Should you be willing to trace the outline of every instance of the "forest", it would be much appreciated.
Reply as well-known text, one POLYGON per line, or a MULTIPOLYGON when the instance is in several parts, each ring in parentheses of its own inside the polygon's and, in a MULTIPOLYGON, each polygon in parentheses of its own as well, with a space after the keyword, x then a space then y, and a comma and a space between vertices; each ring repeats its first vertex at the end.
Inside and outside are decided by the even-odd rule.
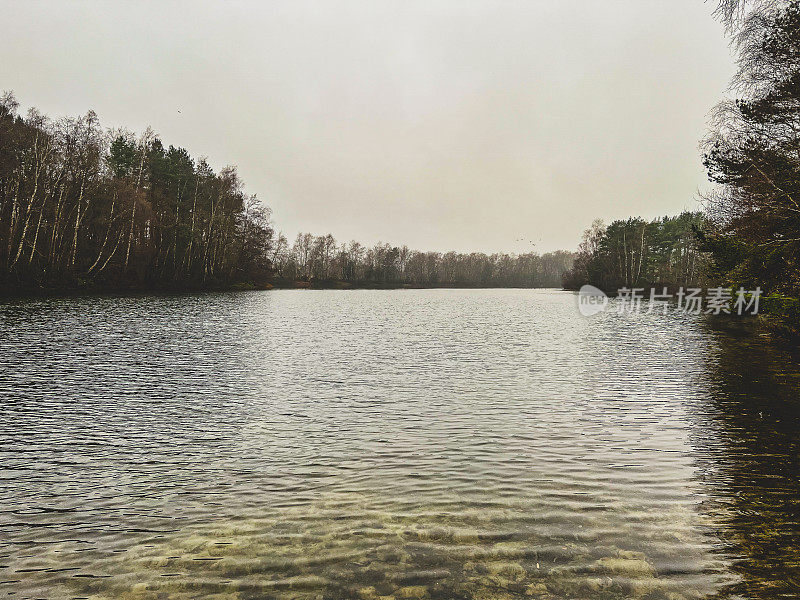
POLYGON ((712 253, 714 275, 731 285, 760 286, 769 292, 793 298, 800 296, 800 2, 761 1, 746 3, 729 0, 719 6, 738 53, 738 69, 732 84, 736 97, 722 101, 714 110, 711 130, 704 142, 704 161, 709 178, 719 186, 706 199, 709 226, 702 235, 703 246, 712 253))
POLYGON ((565 289, 576 289, 587 283, 609 292, 614 292, 623 287, 637 287, 646 288, 665 286, 672 289, 702 284, 706 279, 710 263, 709 254, 702 249, 698 235, 707 222, 705 216, 699 212, 686 212, 676 217, 665 217, 651 221, 635 218, 614 221, 607 228, 600 220, 596 220, 589 229, 584 232, 573 268, 564 275, 563 282, 565 289))
POLYGON ((103 129, 94 111, 77 118, 50 119, 33 108, 22 117, 15 96, 7 92, 0 97, 0 289, 7 292, 36 290, 217 289, 234 286, 339 287, 399 286, 532 287, 559 287, 563 273, 572 266, 573 252, 506 254, 420 252, 382 243, 367 248, 356 241, 341 245, 330 235, 298 234, 291 247, 283 234, 277 234, 270 221, 270 210, 256 196, 247 194, 234 166, 215 172, 203 158, 194 159, 184 148, 166 145, 149 129, 139 136, 122 129, 103 129))
POLYGON ((269 208, 245 191, 234 166, 214 171, 204 159, 193 159, 185 149, 165 144, 149 129, 139 136, 122 129, 103 129, 93 111, 79 118, 50 119, 31 108, 23 117, 12 93, 0 97, 0 284, 3 289, 151 289, 214 288, 242 284, 252 286, 351 286, 578 287, 587 282, 602 288, 703 285, 706 281, 752 289, 759 285, 766 293, 796 301, 800 294, 800 0, 721 1, 717 13, 725 24, 738 57, 738 68, 731 87, 735 95, 713 109, 710 131, 702 143, 704 164, 715 189, 702 198, 703 210, 649 221, 639 218, 613 221, 608 227, 596 220, 584 234, 578 252, 503 254, 424 252, 387 244, 338 243, 332 235, 298 234, 292 243, 272 228, 269 208))
POLYGON ((183 147, 165 146, 150 129, 138 137, 124 130, 103 131, 95 113, 53 121, 32 108, 24 118, 17 113, 18 103, 10 92, 0 97, 0 284, 5 289, 128 289, 212 287, 239 282, 264 282, 274 274, 267 255, 273 235, 268 212, 255 197, 245 194, 235 168, 227 167, 216 174, 203 159, 194 160, 183 147))
POLYGON ((760 288, 767 294, 765 307, 783 318, 788 327, 800 333, 800 149, 800 2, 776 0, 722 0, 716 12, 727 28, 737 55, 738 68, 731 86, 733 97, 722 100, 712 111, 709 133, 702 142, 703 160, 710 181, 715 184, 711 192, 700 197, 704 210, 649 222, 636 218, 616 221, 606 227, 598 220, 585 232, 573 268, 564 277, 564 286, 575 290, 587 282, 608 291, 626 287, 678 286, 711 284, 750 289, 760 288))
POLYGON ((489 255, 483 253, 423 252, 381 243, 368 247, 354 241, 347 244, 338 244, 332 235, 317 236, 307 233, 299 233, 291 246, 283 235, 278 235, 272 257, 279 281, 315 282, 319 285, 334 282, 340 282, 352 285, 405 285, 419 287, 560 287, 562 276, 572 265, 574 254, 566 251, 551 252, 540 255, 534 252, 519 254, 496 253, 489 255))

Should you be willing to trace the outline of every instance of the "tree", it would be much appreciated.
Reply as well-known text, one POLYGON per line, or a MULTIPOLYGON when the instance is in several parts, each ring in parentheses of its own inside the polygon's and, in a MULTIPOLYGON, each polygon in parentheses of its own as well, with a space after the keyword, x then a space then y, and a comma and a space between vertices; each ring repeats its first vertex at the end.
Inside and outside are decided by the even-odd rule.
POLYGON ((705 141, 704 162, 711 180, 720 186, 705 199, 712 225, 703 232, 704 246, 713 253, 716 274, 731 285, 759 285, 766 290, 796 295, 800 292, 800 83, 800 2, 763 1, 752 3, 723 2, 720 9, 731 28, 739 55, 737 72, 733 86, 740 97, 719 104, 715 110, 712 130, 705 141))
POLYGON ((665 286, 672 288, 692 286, 704 283, 708 256, 702 251, 698 233, 706 224, 706 218, 700 213, 685 212, 675 217, 665 217, 648 222, 640 218, 613 221, 607 228, 598 219, 585 231, 574 266, 564 277, 564 287, 575 290, 586 283, 608 291, 615 291, 623 287, 638 287, 647 288, 665 286))
POLYGON ((225 285, 240 280, 263 281, 272 274, 271 261, 273 234, 268 211, 254 197, 245 195, 235 169, 229 166, 216 175, 203 159, 195 163, 186 150, 172 146, 166 148, 150 129, 137 139, 132 133, 120 130, 104 132, 95 113, 53 122, 33 109, 22 119, 12 93, 0 95, 0 282, 5 287, 77 287, 83 285, 107 287, 170 287, 225 285))

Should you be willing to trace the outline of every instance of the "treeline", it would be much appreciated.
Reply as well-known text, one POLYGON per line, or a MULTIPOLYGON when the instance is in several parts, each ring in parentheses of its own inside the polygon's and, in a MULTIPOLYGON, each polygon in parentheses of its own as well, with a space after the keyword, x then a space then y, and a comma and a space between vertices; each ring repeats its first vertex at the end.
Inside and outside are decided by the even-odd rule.
POLYGON ((183 147, 165 146, 150 130, 138 137, 127 131, 103 131, 95 114, 52 121, 32 108, 25 117, 18 115, 18 104, 9 92, 0 97, 0 285, 6 290, 33 288, 68 288, 92 285, 102 288, 181 287, 225 285, 235 282, 263 282, 273 274, 269 258, 273 237, 268 211, 244 191, 235 169, 229 166, 216 174, 204 159, 194 160, 183 147))
POLYGON ((559 251, 540 255, 536 253, 512 254, 456 253, 422 252, 383 243, 368 247, 356 242, 339 245, 332 235, 316 236, 300 233, 290 247, 285 237, 278 236, 272 258, 278 277, 286 281, 323 282, 343 282, 354 285, 407 285, 424 287, 447 286, 486 287, 560 287, 563 274, 573 265, 574 253, 559 251))
POLYGON ((702 250, 698 234, 706 225, 706 217, 700 212, 685 212, 678 216, 649 221, 638 218, 614 221, 607 227, 598 219, 585 231, 572 269, 564 275, 563 284, 566 289, 578 289, 586 283, 612 293, 620 288, 689 287, 705 284, 709 262, 708 253, 702 250))
MULTIPOLYGON (((646 223, 638 218, 614 222, 607 229, 596 223, 585 235, 573 268, 565 277, 565 286, 575 288, 588 282, 604 289, 636 286, 702 284, 702 278, 730 287, 761 288, 772 301, 785 296, 782 306, 798 307, 800 294, 800 0, 720 0, 717 12, 726 25, 738 54, 738 69, 731 86, 739 97, 721 102, 714 111, 709 134, 704 141, 704 163, 710 180, 719 186, 704 198, 704 214, 687 213, 676 218, 646 223)), ((800 332, 800 312, 795 308, 791 314, 800 332)))
POLYGON ((270 223, 269 210, 246 192, 233 166, 215 173, 204 159, 193 159, 183 147, 166 146, 150 129, 138 136, 125 130, 104 130, 93 111, 81 117, 52 120, 32 109, 22 117, 12 93, 0 96, 0 292, 31 289, 145 289, 226 287, 232 284, 322 285, 377 286, 560 287, 563 274, 573 266, 573 252, 505 254, 419 252, 383 243, 368 247, 355 242, 340 244, 330 235, 299 234, 291 247, 284 236, 275 233, 270 223))
POLYGON ((711 133, 705 141, 705 163, 710 179, 719 184, 718 190, 707 198, 709 226, 703 237, 704 247, 712 253, 714 275, 730 285, 744 285, 748 290, 760 285, 767 292, 798 298, 800 294, 800 2, 773 0, 722 0, 720 12, 731 32, 738 55, 738 70, 732 85, 739 98, 720 103, 715 110, 711 133))

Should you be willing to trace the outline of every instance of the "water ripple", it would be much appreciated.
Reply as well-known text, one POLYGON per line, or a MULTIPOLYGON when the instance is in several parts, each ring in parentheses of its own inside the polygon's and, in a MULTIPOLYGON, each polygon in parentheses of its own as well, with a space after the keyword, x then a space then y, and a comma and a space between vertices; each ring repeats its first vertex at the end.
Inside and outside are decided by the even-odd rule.
POLYGON ((800 445, 795 410, 798 388, 797 355, 752 344, 752 334, 720 330, 702 319, 675 316, 606 314, 583 319, 571 293, 529 290, 407 290, 403 291, 309 291, 13 301, 0 306, 0 591, 16 598, 260 598, 389 599, 626 598, 659 599, 800 597, 797 459, 800 445))

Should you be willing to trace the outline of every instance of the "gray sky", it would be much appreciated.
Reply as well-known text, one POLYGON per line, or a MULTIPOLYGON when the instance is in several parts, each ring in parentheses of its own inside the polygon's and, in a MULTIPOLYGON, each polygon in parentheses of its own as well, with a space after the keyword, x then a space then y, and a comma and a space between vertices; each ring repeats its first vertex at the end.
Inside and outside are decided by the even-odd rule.
POLYGON ((607 220, 638 214, 649 218, 695 207, 695 191, 706 186, 697 147, 710 109, 723 93, 734 68, 722 27, 710 17, 714 4, 697 0, 382 1, 188 2, 44 2, 0 0, 5 25, 0 40, 0 89, 13 89, 24 108, 33 105, 51 116, 76 115, 94 108, 105 126, 121 126, 140 131, 150 124, 166 143, 184 146, 195 156, 207 155, 212 165, 236 164, 247 188, 273 207, 275 223, 290 239, 300 230, 371 243, 381 240, 420 249, 502 251, 547 250, 576 247, 581 232, 597 217, 607 220))

